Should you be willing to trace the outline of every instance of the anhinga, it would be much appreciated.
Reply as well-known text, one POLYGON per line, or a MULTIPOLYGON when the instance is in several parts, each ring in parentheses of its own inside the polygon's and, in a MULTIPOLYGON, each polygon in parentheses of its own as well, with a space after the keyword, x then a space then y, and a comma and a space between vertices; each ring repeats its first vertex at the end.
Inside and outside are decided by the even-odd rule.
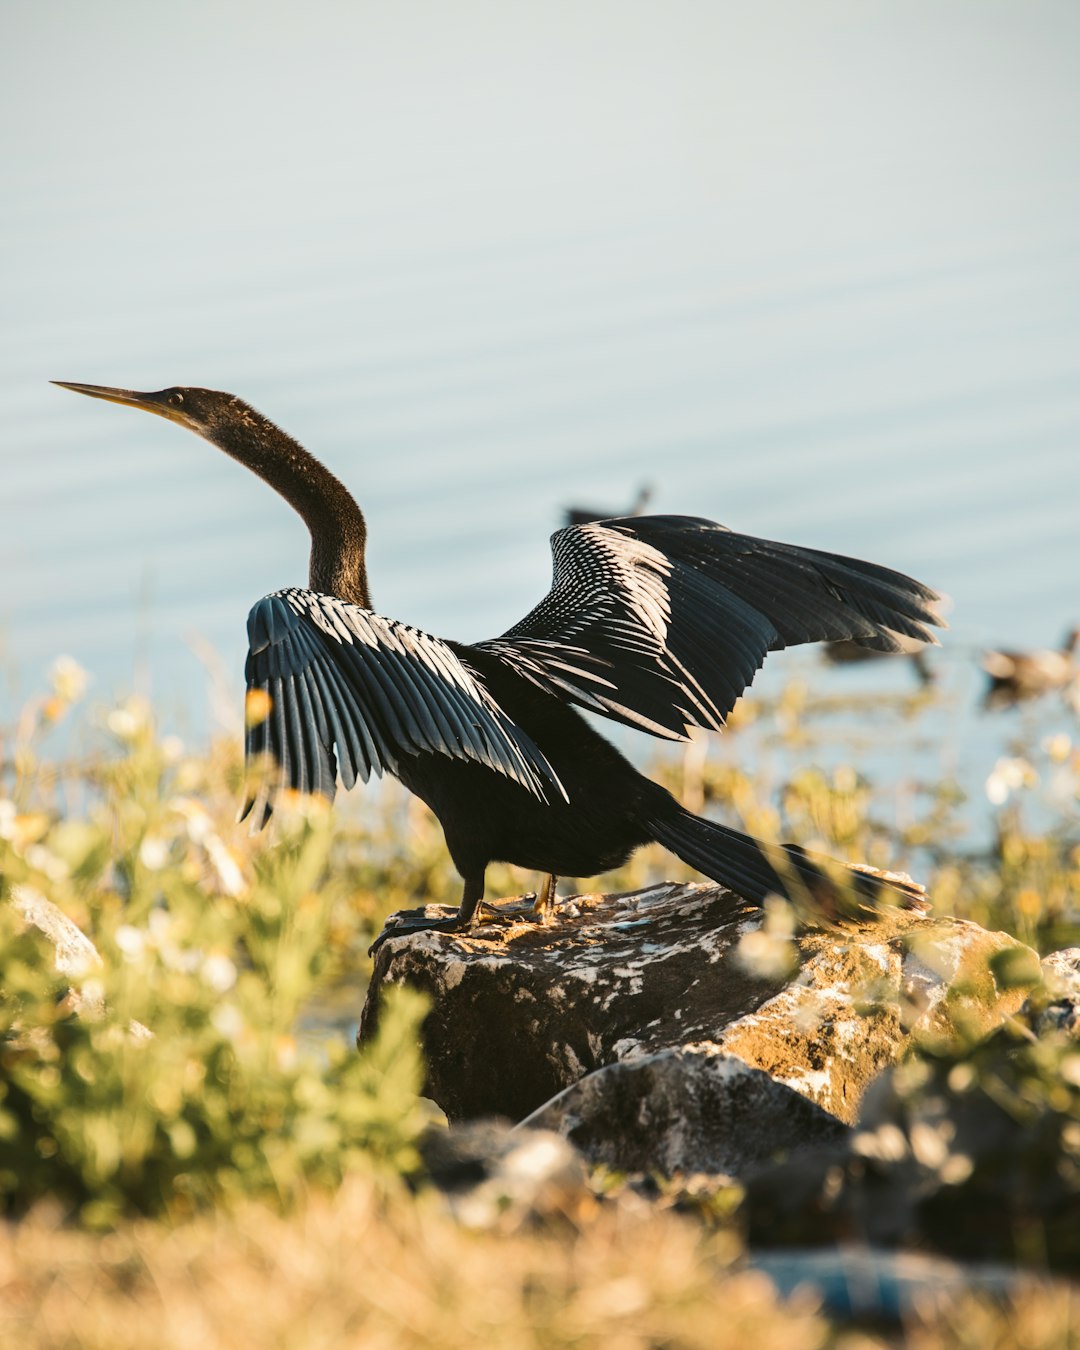
POLYGON ((653 840, 747 901, 761 903, 768 894, 809 895, 832 906, 848 894, 868 910, 880 902, 918 905, 918 891, 805 853, 797 846, 769 845, 685 810, 667 791, 643 776, 575 710, 575 705, 662 738, 685 739, 691 727, 719 729, 769 651, 800 643, 848 638, 886 650, 895 650, 897 634, 933 643, 927 625, 941 625, 934 591, 895 571, 833 554, 744 536, 704 519, 666 515, 612 519, 560 529, 552 537, 554 584, 538 606, 499 638, 469 645, 441 639, 372 611, 365 567, 366 522, 350 493, 318 460, 247 403, 226 393, 193 387, 146 393, 58 381, 74 391, 157 414, 197 433, 263 478, 301 514, 311 534, 309 589, 285 589, 257 601, 248 618, 247 689, 264 692, 268 714, 246 731, 247 760, 269 753, 279 770, 271 782, 249 790, 245 810, 261 825, 282 786, 333 798, 338 774, 346 788, 373 772, 390 772, 434 810, 465 888, 456 915, 436 919, 416 910, 379 939, 423 929, 468 928, 483 896, 487 864, 502 860, 548 875, 547 902, 556 876, 589 877, 616 867, 653 840))

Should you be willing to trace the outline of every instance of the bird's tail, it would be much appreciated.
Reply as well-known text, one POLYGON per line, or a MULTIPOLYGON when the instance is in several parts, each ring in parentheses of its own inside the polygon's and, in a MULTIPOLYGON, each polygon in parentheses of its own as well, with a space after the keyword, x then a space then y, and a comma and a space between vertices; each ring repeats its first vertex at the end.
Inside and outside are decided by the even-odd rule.
POLYGON ((928 909, 924 889, 898 874, 859 870, 829 858, 808 853, 798 846, 765 843, 731 828, 678 809, 650 822, 656 841, 695 869, 752 903, 761 904, 770 893, 787 897, 800 911, 830 920, 863 918, 889 908, 928 909))

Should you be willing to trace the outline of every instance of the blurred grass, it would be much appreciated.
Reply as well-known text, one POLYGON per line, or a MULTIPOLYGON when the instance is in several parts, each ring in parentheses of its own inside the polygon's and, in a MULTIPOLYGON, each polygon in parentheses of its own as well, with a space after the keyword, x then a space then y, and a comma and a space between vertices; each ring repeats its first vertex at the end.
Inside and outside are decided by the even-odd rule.
MULTIPOLYGON (((745 1346, 876 1346, 873 1337, 840 1334, 805 1301, 781 1306, 761 1277, 731 1269, 740 1246, 731 1232, 622 1201, 588 1206, 553 1227, 507 1234, 464 1233, 430 1196, 403 1187, 416 1168, 416 1141, 430 1115, 419 1098, 418 1003, 403 998, 375 1047, 359 1056, 336 1028, 356 1022, 370 968, 365 949, 388 911, 433 900, 455 904, 460 890, 435 820, 392 782, 353 795, 332 812, 310 799, 288 802, 267 834, 253 837, 234 821, 242 776, 239 741, 226 738, 195 754, 156 729, 151 709, 135 698, 92 717, 79 758, 49 756, 49 730, 73 717, 82 692, 77 668, 62 664, 4 737, 0 791, 0 874, 4 901, 30 893, 52 902, 94 940, 103 964, 62 978, 47 943, 0 905, 0 1206, 18 1220, 0 1229, 0 1345, 256 1345, 745 1346), (80 1016, 65 991, 74 983, 87 1005, 80 1016)), ((767 838, 785 838, 848 860, 907 870, 927 884, 937 909, 1011 932, 1045 952, 1080 939, 1080 748, 1067 734, 1012 747, 986 783, 994 839, 979 851, 965 845, 964 798, 951 781, 925 785, 901 828, 881 808, 891 785, 870 782, 848 763, 822 768, 813 753, 832 712, 794 684, 771 704, 741 704, 721 754, 703 740, 658 760, 651 771, 689 804, 767 838), (740 735, 782 742, 795 765, 779 782, 747 768, 740 735)), ((912 1345, 1007 1345, 1009 1327, 1030 1346, 1078 1343, 1076 1302, 1057 1294, 1006 1309, 938 1310, 907 1329, 912 1345)), ((611 891, 695 875, 662 850, 644 849, 624 869, 590 883, 611 891)), ((489 896, 530 890, 536 878, 501 865, 489 869, 489 896)), ((917 735, 923 700, 909 697, 892 709, 917 735)))
POLYGON ((686 1218, 637 1207, 607 1205, 533 1230, 471 1232, 452 1221, 433 1197, 381 1192, 366 1178, 352 1177, 333 1195, 311 1195, 287 1218, 248 1203, 171 1227, 139 1221, 103 1238, 59 1227, 47 1210, 0 1232, 0 1346, 30 1350, 83 1347, 87 1350, 225 1350, 232 1347, 279 1347, 283 1350, 457 1348, 665 1350, 881 1350, 904 1343, 921 1350, 947 1346, 986 1350, 1057 1350, 1080 1343, 1080 1296, 1063 1288, 1039 1287, 998 1304, 970 1297, 936 1304, 911 1315, 903 1334, 837 1330, 821 1313, 809 1290, 781 1302, 766 1277, 738 1267, 739 1245, 729 1233, 708 1233, 686 1218))

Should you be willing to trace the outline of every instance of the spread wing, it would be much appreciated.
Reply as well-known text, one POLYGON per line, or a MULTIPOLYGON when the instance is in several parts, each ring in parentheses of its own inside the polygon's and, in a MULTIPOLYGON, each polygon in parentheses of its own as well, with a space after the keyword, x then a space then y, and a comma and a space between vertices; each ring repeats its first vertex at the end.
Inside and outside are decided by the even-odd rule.
POLYGON ((345 788, 384 771, 395 773, 401 756, 430 752, 481 763, 523 786, 542 801, 565 795, 556 775, 536 745, 502 710, 460 656, 446 643, 422 631, 329 596, 302 589, 287 589, 267 596, 254 606, 248 618, 249 652, 246 665, 248 721, 245 744, 247 762, 269 753, 276 768, 248 790, 243 816, 254 809, 254 825, 264 824, 277 791, 285 786, 334 798, 338 770, 345 788))
POLYGON ((707 520, 674 516, 641 516, 606 520, 562 529, 552 536, 553 584, 547 596, 520 622, 499 638, 481 645, 540 686, 580 706, 663 737, 679 740, 694 726, 719 729, 769 652, 799 643, 846 638, 883 651, 899 650, 896 634, 935 644, 929 626, 945 626, 934 607, 939 595, 903 574, 855 559, 741 535, 707 520))

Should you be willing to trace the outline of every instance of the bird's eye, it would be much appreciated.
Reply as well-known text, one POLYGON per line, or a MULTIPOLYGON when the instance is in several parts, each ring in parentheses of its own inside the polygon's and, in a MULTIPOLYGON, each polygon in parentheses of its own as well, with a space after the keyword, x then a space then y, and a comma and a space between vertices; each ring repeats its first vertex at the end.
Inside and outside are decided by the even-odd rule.
POLYGON ((169 396, 169 403, 174 406, 179 406, 183 405, 184 401, 183 395, 179 392, 175 392, 169 396))

